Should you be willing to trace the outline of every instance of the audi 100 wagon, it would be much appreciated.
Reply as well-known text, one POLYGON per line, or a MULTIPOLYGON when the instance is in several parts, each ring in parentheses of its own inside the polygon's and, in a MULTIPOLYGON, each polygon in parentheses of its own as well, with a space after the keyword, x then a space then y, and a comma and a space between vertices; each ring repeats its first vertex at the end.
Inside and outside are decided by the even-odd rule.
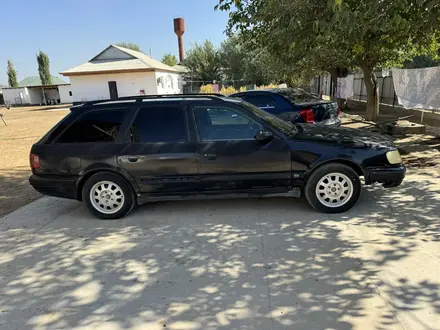
POLYGON ((30 157, 31 172, 30 185, 43 194, 83 201, 95 216, 105 219, 115 219, 125 216, 137 205, 151 201, 222 198, 287 196, 298 197, 303 193, 312 207, 321 212, 334 213, 347 211, 356 204, 361 193, 361 176, 367 185, 378 181, 386 188, 400 185, 406 173, 398 150, 390 140, 364 130, 288 122, 240 99, 207 94, 127 97, 109 101, 95 101, 72 107, 69 114, 32 146, 30 157))

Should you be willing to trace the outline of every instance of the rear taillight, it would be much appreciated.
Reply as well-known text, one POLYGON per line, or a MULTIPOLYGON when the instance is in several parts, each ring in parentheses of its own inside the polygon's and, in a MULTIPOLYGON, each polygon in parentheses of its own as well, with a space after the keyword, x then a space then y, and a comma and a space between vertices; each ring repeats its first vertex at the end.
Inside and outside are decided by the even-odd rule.
POLYGON ((314 121, 314 114, 312 109, 303 109, 305 110, 301 110, 300 113, 301 116, 306 123, 313 123, 314 121))
POLYGON ((40 159, 38 155, 30 153, 30 163, 31 169, 36 169, 40 168, 40 159))

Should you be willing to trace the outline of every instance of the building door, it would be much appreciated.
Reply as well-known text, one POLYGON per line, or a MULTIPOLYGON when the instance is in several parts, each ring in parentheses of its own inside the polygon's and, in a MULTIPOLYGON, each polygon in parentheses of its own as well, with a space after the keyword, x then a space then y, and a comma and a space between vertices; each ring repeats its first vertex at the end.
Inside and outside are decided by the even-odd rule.
POLYGON ((117 99, 118 97, 118 93, 117 88, 116 81, 109 81, 108 83, 109 89, 110 99, 117 99))

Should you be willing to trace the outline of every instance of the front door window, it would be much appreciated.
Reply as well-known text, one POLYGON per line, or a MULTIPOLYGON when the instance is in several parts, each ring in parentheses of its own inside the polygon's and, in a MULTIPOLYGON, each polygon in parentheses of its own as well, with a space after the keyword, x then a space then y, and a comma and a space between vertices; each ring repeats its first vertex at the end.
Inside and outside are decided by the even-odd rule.
POLYGON ((219 107, 196 106, 194 110, 196 120, 200 138, 203 141, 219 141, 242 140, 253 140, 258 132, 262 129, 261 125, 255 122, 234 109, 218 106, 219 107))

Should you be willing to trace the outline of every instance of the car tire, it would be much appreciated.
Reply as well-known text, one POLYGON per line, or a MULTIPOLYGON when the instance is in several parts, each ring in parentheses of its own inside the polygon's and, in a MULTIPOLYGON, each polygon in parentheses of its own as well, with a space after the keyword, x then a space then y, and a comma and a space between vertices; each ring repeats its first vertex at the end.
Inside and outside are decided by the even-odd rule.
POLYGON ((361 183, 358 174, 350 167, 346 165, 337 163, 328 163, 317 168, 309 177, 305 186, 304 193, 310 205, 320 212, 329 213, 339 213, 344 212, 352 208, 358 202, 361 192, 361 183))
POLYGON ((128 182, 119 175, 109 172, 100 172, 91 176, 85 183, 82 190, 82 200, 87 206, 90 212, 95 216, 101 219, 119 219, 129 214, 136 205, 135 196, 132 188, 128 182))

